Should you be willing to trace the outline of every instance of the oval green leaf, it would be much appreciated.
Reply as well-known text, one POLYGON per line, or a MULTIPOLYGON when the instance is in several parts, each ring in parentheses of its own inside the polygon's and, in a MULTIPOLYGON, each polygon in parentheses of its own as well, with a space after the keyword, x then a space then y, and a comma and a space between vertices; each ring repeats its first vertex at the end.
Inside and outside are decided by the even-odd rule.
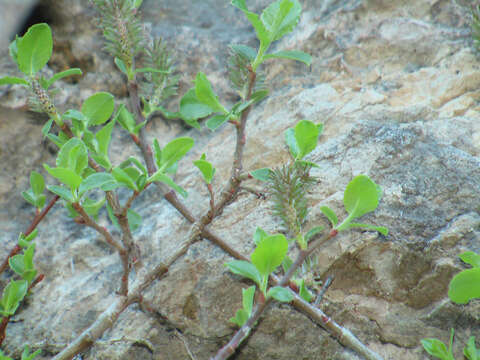
POLYGON ((472 299, 480 298, 480 268, 476 267, 477 268, 468 269, 461 272, 454 276, 450 283, 449 288, 448 295, 453 302, 460 304, 464 304, 468 303, 472 299))
POLYGON ((102 124, 108 120, 112 114, 114 109, 114 98, 112 94, 105 92, 100 92, 91 96, 85 100, 81 107, 81 111, 88 119, 89 125, 98 125, 102 124))
POLYGON ((288 250, 288 243, 284 235, 280 234, 276 234, 263 238, 259 243, 251 256, 251 260, 262 276, 263 275, 268 275, 274 271, 281 264, 288 250))
POLYGON ((47 64, 51 56, 53 47, 52 35, 50 27, 46 23, 42 23, 31 26, 18 43, 18 47, 17 60, 20 71, 29 76, 34 75, 47 64))
POLYGON ((357 176, 348 184, 344 193, 344 206, 346 210, 353 219, 361 216, 376 209, 378 205, 379 197, 381 193, 379 186, 372 181, 368 176, 364 175, 357 176))

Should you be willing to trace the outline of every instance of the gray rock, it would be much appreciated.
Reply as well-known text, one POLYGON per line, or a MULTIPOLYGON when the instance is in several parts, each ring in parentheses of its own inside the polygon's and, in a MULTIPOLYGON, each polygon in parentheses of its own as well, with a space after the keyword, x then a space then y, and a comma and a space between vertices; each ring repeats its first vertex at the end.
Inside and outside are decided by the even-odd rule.
MULTIPOLYGON (((380 207, 363 221, 389 227, 390 233, 386 239, 370 232, 344 232, 317 252, 317 274, 336 277, 323 302, 323 310, 386 359, 425 359, 419 339, 435 336, 447 342, 451 326, 456 329, 455 353, 460 357, 462 344, 478 329, 480 310, 477 301, 463 307, 448 302, 447 291, 451 277, 463 267, 456 255, 466 250, 480 251, 478 205, 480 201, 480 126, 477 103, 480 80, 477 55, 469 33, 469 3, 425 0, 388 1, 384 0, 303 2, 304 11, 297 29, 275 46, 279 49, 300 49, 315 56, 311 67, 283 60, 267 61, 266 78, 272 94, 249 114, 245 168, 277 167, 289 160, 282 133, 302 118, 324 123, 324 133, 310 159, 320 165, 314 172, 320 182, 310 195, 311 212, 306 228, 327 223, 318 207, 328 205, 343 217, 342 192, 350 180, 358 174, 368 174, 384 189, 380 207)), ((208 359, 236 330, 228 321, 241 304, 241 290, 249 284, 228 272, 222 264, 231 259, 208 241, 197 242, 170 270, 167 277, 151 286, 145 295, 157 313, 157 318, 133 305, 121 315, 114 327, 83 355, 83 359, 185 359, 187 346, 197 359, 208 359), (168 315, 167 324, 159 314, 168 315)), ((40 226, 35 261, 45 278, 8 326, 5 351, 18 357, 24 344, 43 349, 42 358, 51 358, 86 328, 112 303, 122 270, 118 257, 93 231, 74 224, 59 205, 40 226)), ((174 44, 181 78, 179 94, 189 89, 198 70, 206 73, 223 102, 233 103, 236 99, 225 78, 228 43, 256 44, 254 32, 240 12, 224 1, 144 1, 142 12, 150 32, 174 44)), ((59 21, 54 28, 57 54, 49 65, 55 71, 77 66, 87 73, 76 83, 65 83, 57 99, 59 108, 76 107, 94 91, 109 91, 122 98, 127 92, 109 57, 102 52, 101 38, 93 25, 92 8, 77 0, 57 1, 58 16, 77 21, 59 21)), ((10 110, 1 112, 0 131, 0 227, 5 235, 1 254, 5 255, 32 217, 33 210, 23 202, 20 193, 27 185, 29 171, 42 169, 41 163, 54 163, 55 154, 41 141, 42 118, 20 118, 10 110)), ((235 358, 239 359, 359 359, 290 305, 272 305, 235 358)), ((205 152, 218 170, 214 184, 217 192, 228 179, 234 143, 233 129, 226 125, 214 133, 189 129, 175 122, 165 123, 157 117, 147 125, 150 141, 157 138, 162 145, 177 136, 193 136, 197 145, 181 163, 175 179, 190 192, 185 202, 198 216, 208 209, 207 192, 191 162, 205 152)), ((143 218, 143 225, 135 234, 149 267, 167 258, 184 240, 190 225, 150 187, 133 205, 143 218)), ((236 250, 248 255, 254 247, 252 237, 257 225, 272 233, 279 231, 279 220, 272 217, 269 202, 243 193, 210 227, 236 250)), ((117 163, 138 151, 123 131, 116 129, 110 155, 117 163)), ((3 107, 17 108, 24 105, 24 94, 13 86, 0 100, 3 107)), ((263 0, 250 6, 258 12, 270 2, 263 0)), ((106 216, 101 216, 101 225, 107 225, 106 216)), ((176 111, 175 100, 168 105, 176 111)))

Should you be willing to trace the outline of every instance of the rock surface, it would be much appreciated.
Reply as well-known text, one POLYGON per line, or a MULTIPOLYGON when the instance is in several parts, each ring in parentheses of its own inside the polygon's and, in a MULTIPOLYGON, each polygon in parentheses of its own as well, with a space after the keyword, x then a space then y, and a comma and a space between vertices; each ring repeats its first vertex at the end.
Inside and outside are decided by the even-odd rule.
MULTIPOLYGON (((450 278, 463 267, 456 256, 464 250, 480 251, 480 176, 479 59, 470 35, 469 1, 438 0, 324 0, 304 0, 302 20, 292 34, 275 45, 280 49, 300 49, 313 55, 312 67, 283 60, 267 62, 266 76, 271 95, 250 113, 244 168, 277 167, 288 160, 282 132, 304 118, 325 124, 318 148, 308 158, 321 166, 314 173, 320 182, 311 195, 311 211, 307 227, 327 223, 318 208, 324 203, 343 215, 342 196, 346 184, 357 174, 368 174, 384 191, 378 211, 365 217, 365 222, 387 226, 391 232, 385 239, 370 232, 352 231, 341 235, 318 252, 318 273, 323 280, 330 274, 336 277, 322 304, 323 311, 353 332, 366 344, 386 359, 428 359, 419 342, 423 337, 437 337, 447 343, 451 327, 456 328, 456 357, 471 334, 479 337, 480 304, 477 300, 462 308, 451 303, 446 296, 450 278)), ((84 355, 82 359, 187 359, 189 349, 197 359, 208 359, 236 330, 227 322, 241 304, 241 291, 248 283, 229 273, 222 264, 231 258, 208 241, 197 242, 170 270, 168 277, 154 284, 145 295, 158 313, 168 315, 168 324, 133 306, 123 313, 113 328, 84 355)), ((35 263, 46 277, 8 326, 5 351, 18 357, 24 344, 44 350, 41 359, 51 358, 86 328, 111 303, 122 269, 118 258, 93 231, 73 223, 59 205, 40 226, 35 263)), ((228 43, 256 44, 254 32, 244 17, 224 0, 193 1, 183 0, 145 0, 142 10, 148 30, 174 44, 181 78, 180 95, 191 86, 196 73, 203 70, 224 102, 236 101, 225 77, 228 43)), ((127 92, 110 59, 102 51, 102 41, 93 24, 93 10, 78 0, 56 1, 57 14, 61 19, 54 28, 56 54, 49 65, 56 71, 79 66, 86 74, 74 83, 65 83, 57 99, 60 109, 77 106, 94 91, 109 91, 122 98, 127 92)), ((42 163, 54 163, 55 153, 41 139, 42 118, 21 116, 13 110, 0 112, 0 224, 4 242, 2 259, 32 218, 32 209, 21 200, 20 192, 26 188, 30 170, 42 170, 42 163)), ((360 359, 303 315, 287 305, 272 305, 235 359, 360 359)), ((198 216, 208 209, 207 192, 191 162, 205 152, 218 170, 214 187, 219 190, 228 178, 234 144, 233 129, 227 125, 215 132, 193 130, 156 118, 146 126, 151 140, 156 137, 162 145, 177 136, 192 136, 197 144, 180 165, 176 180, 190 192, 186 203, 198 216)), ((189 229, 187 222, 150 187, 133 205, 143 218, 143 226, 135 233, 148 267, 162 261, 181 244, 189 229)), ((278 220, 272 217, 269 202, 243 193, 210 228, 244 254, 252 253, 254 228, 259 226, 271 233, 279 230, 278 220)), ((138 152, 125 133, 117 129, 111 153, 116 162, 138 152)), ((2 107, 17 108, 25 106, 24 93, 12 86, 0 100, 2 107)), ((258 12, 270 2, 262 0, 248 6, 258 12)))

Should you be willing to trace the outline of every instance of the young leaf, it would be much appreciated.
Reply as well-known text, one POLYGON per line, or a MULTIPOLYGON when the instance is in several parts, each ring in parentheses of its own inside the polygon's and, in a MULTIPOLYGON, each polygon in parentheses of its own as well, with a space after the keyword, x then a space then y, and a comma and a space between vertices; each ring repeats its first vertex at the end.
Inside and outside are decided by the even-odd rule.
POLYGON ((135 182, 136 178, 135 180, 130 177, 127 172, 119 167, 115 167, 112 171, 112 174, 117 182, 124 184, 127 187, 135 191, 138 191, 138 188, 135 182))
POLYGON ((268 6, 261 14, 261 20, 264 26, 269 33, 270 41, 274 41, 279 39, 291 31, 295 28, 300 17, 301 9, 300 3, 296 0, 278 0, 268 6))
POLYGON ((294 133, 295 139, 298 149, 296 159, 300 160, 312 151, 314 150, 317 145, 319 134, 320 134, 319 129, 313 122, 306 120, 300 120, 296 125, 294 129, 294 133))
POLYGON ((77 138, 72 138, 63 145, 60 150, 57 156, 56 163, 57 167, 67 168, 80 175, 87 166, 88 164, 88 156, 87 149, 83 141, 77 138))
POLYGON ((215 112, 221 112, 224 114, 228 114, 228 112, 220 103, 217 96, 212 89, 211 85, 207 78, 205 74, 201 72, 199 72, 196 77, 195 84, 195 94, 198 100, 203 103, 209 106, 215 112))
POLYGON ((268 236, 261 240, 254 251, 251 256, 251 260, 262 276, 263 275, 268 275, 274 271, 282 262, 288 250, 288 243, 284 235, 280 234, 268 236))
POLYGON ((95 138, 97 142, 97 148, 96 150, 97 154, 92 154, 92 157, 103 167, 108 170, 112 167, 108 154, 109 144, 111 140, 111 136, 113 128, 115 124, 115 119, 114 119, 111 121, 95 134, 95 138))
MULTIPOLYGON (((25 346, 24 351, 23 351, 21 356, 21 360, 33 360, 35 357, 41 353, 41 351, 40 349, 30 354, 30 351, 28 346, 25 346)), ((2 358, 1 360, 3 360, 2 358)))
POLYGON ((267 231, 266 233, 262 228, 258 227, 257 227, 255 232, 254 235, 254 242, 258 247, 258 245, 264 238, 268 237, 267 231))
POLYGON ((246 311, 242 308, 242 309, 237 310, 235 317, 230 318, 229 321, 235 324, 240 327, 242 327, 247 321, 249 317, 246 311))
POLYGON ((267 298, 272 297, 278 301, 286 303, 290 302, 294 299, 294 295, 286 288, 278 286, 277 286, 270 288, 267 294, 267 298))
POLYGON ((51 78, 47 81, 45 89, 48 89, 54 82, 66 77, 74 75, 82 75, 82 71, 78 68, 71 68, 73 69, 69 69, 56 74, 51 78))
POLYGON ((176 162, 182 158, 192 148, 194 144, 194 140, 189 137, 181 137, 173 140, 166 145, 162 150, 161 155, 160 168, 163 170, 168 168, 172 166, 176 162))
POLYGON ((58 167, 54 168, 50 168, 48 165, 44 164, 44 167, 47 171, 51 175, 57 179, 62 183, 70 187, 70 189, 75 190, 79 187, 82 181, 82 177, 77 174, 72 170, 68 168, 58 167))
POLYGON ((180 101, 180 114, 182 118, 194 120, 208 116, 215 111, 208 105, 198 99, 197 97, 195 87, 186 92, 180 101))
POLYGON ((35 171, 32 171, 30 175, 30 183, 34 194, 38 196, 38 195, 42 194, 45 188, 45 185, 43 176, 39 173, 35 171))
POLYGON ((132 114, 127 109, 123 103, 119 107, 115 116, 115 120, 117 120, 124 129, 130 133, 133 133, 136 124, 132 114))
POLYGON ((307 242, 310 241, 311 238, 322 231, 323 231, 324 228, 321 226, 316 226, 309 230, 305 235, 305 239, 307 242))
POLYGON ((326 216, 332 225, 332 227, 335 227, 337 224, 338 223, 338 219, 334 211, 328 207, 326 206, 321 206, 320 209, 322 213, 326 216))
POLYGON ((269 35, 267 30, 257 14, 249 11, 246 6, 245 0, 232 0, 231 4, 239 9, 244 12, 245 15, 254 28, 257 36, 261 43, 266 44, 263 46, 268 47, 269 43, 269 35))
POLYGON ((476 254, 477 253, 470 251, 466 251, 468 252, 465 252, 460 255, 459 256, 462 261, 472 266, 473 267, 480 267, 480 255, 476 254))
POLYGON ((242 300, 243 308, 247 313, 249 318, 252 312, 254 299, 255 290, 255 286, 250 286, 250 287, 246 289, 242 289, 242 300))
POLYGON ((305 283, 304 279, 301 279, 299 292, 299 296, 304 300, 307 302, 311 302, 312 301, 314 297, 310 292, 305 285, 305 283))
POLYGON ((432 338, 428 338, 426 339, 422 339, 421 342, 426 352, 430 354, 431 355, 443 360, 455 360, 451 352, 447 350, 446 346, 444 343, 437 339, 432 338))
POLYGON ((381 226, 376 226, 368 224, 352 222, 348 224, 348 226, 344 229, 349 228, 365 228, 369 230, 373 230, 378 232, 383 235, 386 236, 388 235, 388 228, 381 226))
POLYGON ((246 261, 240 260, 234 260, 224 264, 228 269, 235 274, 243 276, 250 279, 259 285, 260 285, 262 277, 256 267, 251 263, 246 261))
POLYGON ((229 117, 225 115, 214 115, 206 121, 205 125, 209 130, 214 131, 227 121, 228 121, 229 117))
POLYGON ((295 136, 295 132, 294 128, 290 128, 285 131, 284 136, 285 134, 285 141, 287 145, 289 148, 291 154, 294 159, 297 159, 300 152, 295 136))
POLYGON ((252 62, 255 59, 256 55, 256 50, 248 46, 240 44, 232 44, 230 46, 235 53, 242 55, 248 59, 252 62))
POLYGON ((48 133, 50 130, 54 120, 52 119, 54 118, 50 118, 45 124, 42 128, 42 130, 41 131, 44 137, 48 135, 48 133))
POLYGON ((112 114, 114 109, 114 97, 110 93, 104 92, 98 92, 85 100, 81 107, 81 111, 88 119, 88 125, 98 125, 102 124, 108 120, 112 114))
MULTIPOLYGON (((210 184, 212 180, 216 170, 211 163, 203 159, 193 161, 193 164, 199 169, 202 174, 204 179, 207 184, 210 184)), ((204 158, 204 155, 201 156, 204 158)))
POLYGON ((450 283, 449 288, 448 295, 453 302, 460 304, 464 304, 468 303, 472 299, 480 298, 480 267, 464 270, 454 276, 450 283))
POLYGON ((274 53, 268 54, 264 56, 264 59, 277 58, 281 58, 299 61, 302 62, 308 66, 310 66, 312 59, 311 55, 308 54, 301 51, 291 50, 293 51, 281 51, 274 53))
POLYGON ((480 360, 480 349, 477 349, 475 343, 475 337, 471 336, 468 341, 463 351, 465 356, 468 360, 480 360))
POLYGON ((185 198, 189 195, 188 194, 183 188, 178 185, 169 177, 163 173, 159 171, 158 171, 148 178, 146 182, 149 183, 153 182, 158 181, 162 182, 169 186, 175 190, 181 195, 185 198))
POLYGON ((0 314, 4 316, 9 316, 14 314, 18 307, 20 303, 26 295, 28 288, 28 282, 25 280, 21 280, 15 281, 11 280, 7 286, 4 289, 2 298, 0 300, 0 314))
POLYGON ((26 80, 22 78, 7 76, 0 78, 0 86, 4 85, 15 84, 19 84, 27 86, 29 86, 29 82, 26 80))
POLYGON ((28 76, 34 75, 47 64, 51 56, 53 47, 52 33, 50 27, 44 23, 32 25, 20 40, 17 42, 18 48, 17 59, 19 70, 28 76))
POLYGON ((138 213, 131 209, 128 209, 127 214, 127 218, 129 223, 130 229, 132 232, 139 228, 142 222, 142 217, 138 213))
POLYGON ((380 190, 379 186, 372 181, 368 176, 362 175, 357 176, 348 184, 344 193, 344 206, 347 212, 354 218, 360 217, 363 215, 376 209, 378 205, 380 190))
POLYGON ((100 173, 95 173, 82 180, 82 182, 79 187, 79 196, 83 195, 87 191, 95 188, 99 188, 105 191, 111 190, 117 186, 117 182, 116 182, 114 177, 109 173, 102 172, 100 173))
POLYGON ((153 146, 154 144, 154 153, 156 164, 159 167, 161 163, 161 148, 159 144, 157 139, 154 139, 153 146))
POLYGON ((271 169, 267 168, 262 168, 250 172, 250 175, 254 178, 263 182, 266 182, 270 180, 270 177, 272 173, 273 173, 271 169))
POLYGON ((61 198, 69 203, 71 203, 75 201, 71 191, 68 189, 62 186, 52 185, 46 186, 48 190, 56 195, 60 196, 61 198))

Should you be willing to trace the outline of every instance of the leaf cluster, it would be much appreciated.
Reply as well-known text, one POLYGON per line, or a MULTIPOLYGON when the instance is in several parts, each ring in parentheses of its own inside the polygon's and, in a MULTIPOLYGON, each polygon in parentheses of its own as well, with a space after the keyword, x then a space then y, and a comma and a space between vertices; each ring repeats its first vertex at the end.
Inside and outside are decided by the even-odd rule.
MULTIPOLYGON (((451 334, 448 348, 443 342, 439 340, 434 338, 430 338, 422 339, 421 343, 427 353, 428 353, 436 358, 443 360, 455 360, 453 353, 454 330, 451 328, 451 334)), ((475 337, 471 336, 463 350, 463 353, 466 359, 471 360, 480 360, 480 349, 476 348, 475 341, 475 337)))

